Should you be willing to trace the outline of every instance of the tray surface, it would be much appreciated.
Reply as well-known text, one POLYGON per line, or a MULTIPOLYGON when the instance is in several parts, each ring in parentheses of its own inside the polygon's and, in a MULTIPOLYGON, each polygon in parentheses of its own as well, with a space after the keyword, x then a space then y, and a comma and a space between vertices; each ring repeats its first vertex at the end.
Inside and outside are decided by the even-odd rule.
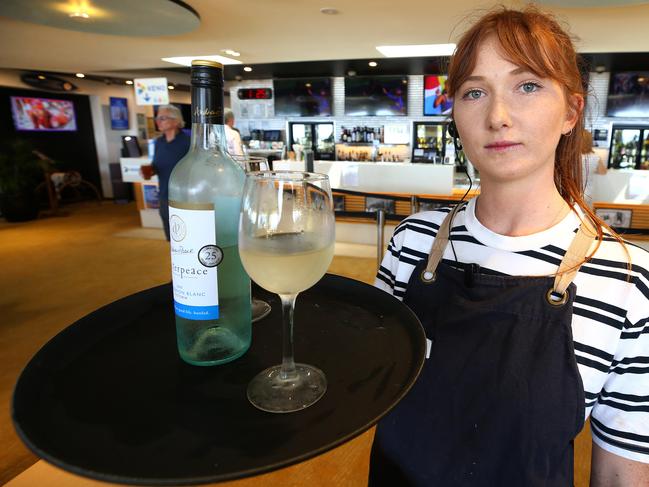
POLYGON ((328 274, 318 284, 298 296, 295 314, 295 361, 313 364, 325 372, 329 384, 326 394, 318 403, 302 411, 283 415, 261 412, 246 401, 246 384, 262 369, 281 362, 281 307, 277 296, 256 288, 255 295, 273 305, 269 317, 253 325, 252 347, 243 357, 229 364, 211 367, 195 367, 184 363, 177 354, 171 285, 167 284, 131 295, 97 310, 68 327, 46 344, 32 359, 19 377, 14 393, 12 415, 19 436, 37 455, 64 469, 91 478, 113 482, 146 485, 187 485, 227 480, 259 474, 308 459, 345 442, 370 428, 406 394, 421 370, 425 353, 425 335, 415 315, 398 300, 371 286, 353 280, 328 274))

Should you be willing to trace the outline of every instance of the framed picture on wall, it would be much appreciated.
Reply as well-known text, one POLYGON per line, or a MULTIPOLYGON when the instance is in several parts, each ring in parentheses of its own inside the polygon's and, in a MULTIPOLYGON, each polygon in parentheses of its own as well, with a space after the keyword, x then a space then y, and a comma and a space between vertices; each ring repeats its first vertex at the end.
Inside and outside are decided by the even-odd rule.
POLYGON ((111 129, 114 130, 129 130, 129 123, 128 102, 127 98, 109 97, 110 107, 111 129))
POLYGON ((595 211, 596 215, 604 221, 608 225, 615 228, 631 228, 632 210, 628 209, 597 208, 595 211))
POLYGON ((433 75, 426 75, 424 78, 424 116, 445 115, 450 114, 452 109, 453 101, 446 89, 447 76, 433 75))

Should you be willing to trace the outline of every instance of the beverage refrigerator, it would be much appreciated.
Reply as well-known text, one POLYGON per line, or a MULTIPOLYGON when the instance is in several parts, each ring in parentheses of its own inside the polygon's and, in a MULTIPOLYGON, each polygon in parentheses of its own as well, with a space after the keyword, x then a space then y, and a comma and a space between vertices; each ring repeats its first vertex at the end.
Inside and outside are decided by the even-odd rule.
POLYGON ((293 145, 298 144, 302 145, 304 149, 313 151, 315 160, 335 160, 335 134, 333 122, 288 122, 288 128, 289 150, 293 150, 293 145))
POLYGON ((618 169, 642 169, 649 170, 649 125, 613 125, 612 128, 608 162, 608 167, 618 169))
MULTIPOLYGON (((447 122, 413 122, 413 139, 412 162, 441 163, 445 163, 447 136, 447 122)), ((455 161, 447 161, 451 163, 455 161)))

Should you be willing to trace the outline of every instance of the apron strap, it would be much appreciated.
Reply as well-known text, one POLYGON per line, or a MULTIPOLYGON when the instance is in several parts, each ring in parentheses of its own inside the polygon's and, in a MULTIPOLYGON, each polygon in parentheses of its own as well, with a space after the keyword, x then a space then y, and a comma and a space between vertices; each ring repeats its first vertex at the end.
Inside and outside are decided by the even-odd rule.
MULTIPOLYGON (((568 298, 567 288, 571 284, 586 256, 597 234, 593 224, 588 217, 584 217, 577 233, 566 252, 556 273, 553 287, 548 290, 546 298, 550 304, 560 306, 566 303, 568 298)), ((420 278, 425 283, 436 281, 436 270, 443 257, 444 252, 449 240, 449 229, 455 215, 464 204, 460 203, 453 208, 445 218, 439 228, 430 251, 426 268, 422 271, 420 278)))
POLYGON ((567 289, 573 280, 587 255, 590 248, 596 237, 597 233, 593 224, 587 216, 582 221, 578 231, 566 252, 562 260, 554 280, 554 285, 548 292, 546 297, 549 303, 558 306, 564 304, 568 298, 567 289))
POLYGON ((423 282, 428 283, 435 281, 436 277, 436 270, 439 263, 442 259, 444 252, 449 240, 449 230, 454 216, 465 203, 459 203, 450 211, 443 221, 439 228, 430 251, 426 268, 422 272, 420 276, 423 282))

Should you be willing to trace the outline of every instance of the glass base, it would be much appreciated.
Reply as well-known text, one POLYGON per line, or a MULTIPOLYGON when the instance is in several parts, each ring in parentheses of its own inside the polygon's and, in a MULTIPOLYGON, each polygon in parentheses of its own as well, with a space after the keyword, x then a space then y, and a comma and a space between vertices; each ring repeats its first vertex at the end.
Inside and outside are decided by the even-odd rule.
POLYGON ((271 306, 266 302, 262 300, 252 297, 252 322, 254 323, 266 317, 271 311, 271 306))
POLYGON ((258 374, 248 385, 247 396, 252 405, 264 411, 274 413, 285 413, 298 411, 310 406, 319 400, 327 390, 327 382, 324 373, 316 367, 304 364, 295 364, 297 374, 293 377, 284 379, 280 375, 281 365, 271 367, 258 374))

